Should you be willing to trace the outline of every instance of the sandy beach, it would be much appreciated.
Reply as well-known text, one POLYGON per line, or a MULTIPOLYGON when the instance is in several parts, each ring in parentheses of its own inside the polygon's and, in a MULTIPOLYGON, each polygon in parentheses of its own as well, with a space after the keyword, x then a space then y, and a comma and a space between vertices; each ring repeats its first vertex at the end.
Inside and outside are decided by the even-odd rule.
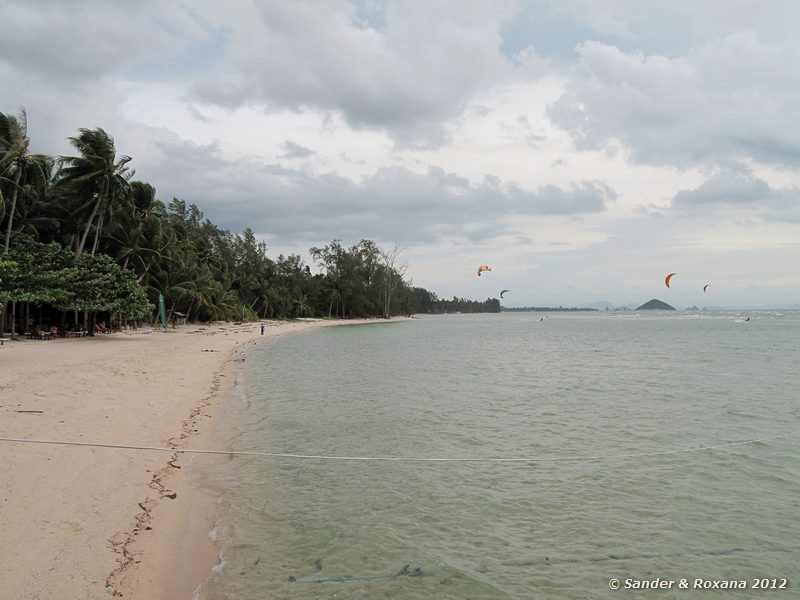
MULTIPOLYGON (((0 565, 1 597, 20 599, 94 599, 113 596, 137 599, 188 598, 217 559, 206 528, 196 526, 203 513, 181 473, 191 455, 169 452, 104 447, 0 441, 3 469, 0 478, 0 565), (176 574, 177 557, 190 551, 197 572, 176 574)), ((239 349, 269 337, 299 332, 336 322, 306 320, 292 323, 269 323, 262 338, 258 324, 186 326, 166 332, 143 330, 76 339, 10 341, 0 351, 0 438, 42 440, 166 448, 202 448, 211 427, 216 402, 231 379, 230 367, 239 349)))

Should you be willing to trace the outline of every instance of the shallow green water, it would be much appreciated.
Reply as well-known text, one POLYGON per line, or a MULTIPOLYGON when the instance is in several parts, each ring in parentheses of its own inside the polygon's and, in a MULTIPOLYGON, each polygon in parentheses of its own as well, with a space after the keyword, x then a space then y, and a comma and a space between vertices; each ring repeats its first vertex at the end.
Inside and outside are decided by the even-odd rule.
MULTIPOLYGON (((249 350, 237 390, 225 401, 227 420, 219 430, 220 444, 229 449, 284 453, 373 457, 464 458, 530 458, 532 462, 379 462, 281 458, 203 457, 192 466, 197 484, 220 493, 221 518, 216 533, 223 545, 223 565, 197 594, 203 600, 243 598, 612 598, 636 593, 608 588, 611 578, 724 579, 789 578, 789 590, 766 592, 789 599, 800 585, 800 435, 782 435, 800 430, 800 313, 752 313, 748 323, 739 314, 613 313, 540 315, 536 313, 423 317, 408 322, 325 328, 264 343, 249 350), (754 444, 726 445, 756 438, 770 438, 754 444)), ((674 591, 642 592, 669 598, 751 596, 758 592, 674 591)))

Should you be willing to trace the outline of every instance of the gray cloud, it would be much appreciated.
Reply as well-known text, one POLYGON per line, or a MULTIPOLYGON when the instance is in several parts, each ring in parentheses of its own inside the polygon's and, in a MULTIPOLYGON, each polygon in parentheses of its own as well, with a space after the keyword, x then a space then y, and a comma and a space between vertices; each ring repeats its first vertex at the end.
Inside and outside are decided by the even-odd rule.
POLYGON ((87 96, 86 85, 61 87, 59 83, 27 75, 0 62, 0 112, 15 113, 19 106, 25 107, 28 117, 28 130, 33 152, 57 155, 74 153, 75 149, 67 142, 67 137, 76 136, 80 127, 102 127, 118 140, 117 149, 120 154, 131 154, 132 150, 123 141, 133 137, 133 130, 138 129, 120 117, 118 109, 124 98, 114 86, 98 85, 92 88, 92 94, 87 96))
POLYGON ((795 40, 798 5, 792 0, 770 0, 768 6, 751 0, 705 0, 701 2, 676 2, 672 0, 603 0, 539 0, 520 4, 520 13, 507 23, 503 31, 503 49, 510 57, 533 45, 540 55, 552 57, 560 61, 571 61, 575 47, 589 39, 615 46, 628 53, 638 50, 644 53, 675 57, 681 56, 710 39, 723 38, 735 32, 750 31, 769 32, 769 40, 795 40))
POLYGON ((29 78, 42 78, 53 88, 82 89, 85 94, 87 82, 128 72, 133 77, 137 69, 181 59, 187 48, 208 37, 209 31, 188 11, 151 0, 124 4, 94 0, 66 3, 46 0, 41 2, 0 2, 0 11, 3 15, 3 34, 0 38, 0 64, 4 63, 29 78))
POLYGON ((759 216, 769 221, 800 222, 800 189, 794 186, 783 188, 773 188, 765 181, 757 177, 746 167, 733 165, 716 173, 695 189, 679 191, 672 200, 672 207, 685 213, 694 214, 719 210, 740 210, 759 216))
POLYGON ((187 112, 195 119, 200 122, 205 123, 210 123, 211 119, 206 116, 191 103, 186 101, 185 105, 187 112))
POLYGON ((199 145, 165 137, 156 144, 162 155, 149 157, 139 168, 138 175, 154 183, 165 200, 177 196, 199 205, 216 222, 237 231, 247 226, 283 246, 299 243, 322 243, 335 238, 348 239, 370 238, 379 241, 401 240, 405 244, 437 243, 443 239, 486 240, 504 234, 527 235, 511 222, 515 216, 556 215, 577 215, 601 212, 617 197, 613 189, 598 181, 583 181, 566 188, 547 185, 531 191, 489 175, 477 185, 456 174, 435 167, 422 174, 397 166, 381 168, 359 181, 353 181, 336 173, 320 173, 250 160, 227 161, 222 158, 219 144, 199 145))
POLYGON ((615 47, 589 41, 578 46, 579 65, 560 99, 549 107, 548 113, 553 122, 568 131, 578 148, 592 150, 613 148, 621 143, 633 161, 658 165, 695 166, 699 164, 720 164, 728 160, 752 160, 780 165, 796 165, 800 159, 800 140, 793 132, 800 128, 800 113, 796 100, 800 82, 800 42, 773 44, 752 33, 741 33, 710 41, 678 58, 644 54, 636 51, 626 53, 615 47))
POLYGON ((316 152, 308 148, 294 142, 287 140, 280 146, 284 153, 279 157, 286 159, 292 159, 297 158, 302 159, 311 157, 316 155, 316 152))
POLYGON ((217 72, 195 83, 192 94, 199 100, 229 108, 250 105, 263 106, 267 109, 316 110, 340 112, 351 127, 386 129, 400 145, 427 146, 442 144, 448 137, 442 122, 463 112, 471 94, 484 85, 511 75, 512 65, 499 51, 501 24, 515 13, 513 3, 460 2, 456 11, 448 2, 411 1, 389 4, 381 15, 381 27, 370 27, 348 1, 330 2, 323 11, 317 2, 301 1, 258 4, 257 14, 248 15, 247 31, 240 28, 217 72))

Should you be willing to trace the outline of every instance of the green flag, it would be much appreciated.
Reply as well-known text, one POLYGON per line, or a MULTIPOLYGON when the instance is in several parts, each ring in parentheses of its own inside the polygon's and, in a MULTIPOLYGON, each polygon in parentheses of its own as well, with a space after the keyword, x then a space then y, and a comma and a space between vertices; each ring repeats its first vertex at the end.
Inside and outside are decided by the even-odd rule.
POLYGON ((164 298, 162 293, 159 293, 159 309, 160 319, 163 326, 166 332, 167 326, 167 319, 166 314, 165 303, 164 298))

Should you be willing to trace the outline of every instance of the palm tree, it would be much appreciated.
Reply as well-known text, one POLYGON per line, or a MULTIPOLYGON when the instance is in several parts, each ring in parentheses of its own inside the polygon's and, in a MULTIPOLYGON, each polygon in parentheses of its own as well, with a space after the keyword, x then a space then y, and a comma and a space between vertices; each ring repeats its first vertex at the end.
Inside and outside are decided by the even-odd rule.
POLYGON ((30 172, 46 184, 48 178, 42 170, 43 166, 49 158, 42 155, 33 155, 29 153, 30 140, 27 135, 27 116, 24 108, 21 107, 19 117, 0 113, 0 180, 11 184, 11 204, 8 215, 3 254, 8 254, 11 234, 22 178, 30 172))
POLYGON ((294 307, 294 311, 296 316, 301 317, 305 316, 311 312, 311 307, 308 301, 308 297, 304 293, 300 293, 292 302, 294 307))
POLYGON ((101 128, 92 130, 81 128, 79 136, 68 139, 82 156, 60 157, 59 164, 58 182, 70 190, 78 201, 83 203, 82 208, 86 210, 91 203, 92 208, 89 216, 86 220, 83 232, 76 249, 76 259, 83 252, 89 233, 94 223, 95 229, 94 252, 101 234, 106 213, 125 198, 129 190, 128 181, 133 174, 126 165, 132 159, 128 155, 116 160, 116 151, 113 138, 101 128))
MULTIPOLYGON (((15 213, 23 176, 30 172, 35 176, 38 167, 47 162, 48 158, 41 155, 30 155, 29 150, 30 139, 27 135, 27 116, 24 108, 20 108, 19 117, 0 113, 0 183, 11 184, 11 205, 8 211, 7 224, 4 245, 3 254, 8 254, 15 213)), ((0 338, 3 335, 7 303, 4 301, 0 307, 0 338)), ((40 173, 41 178, 46 186, 48 178, 40 173)))
POLYGON ((25 233, 40 241, 50 241, 59 231, 60 223, 53 205, 53 196, 50 192, 50 184, 53 168, 53 159, 41 155, 32 155, 33 162, 30 166, 36 177, 24 177, 19 187, 19 198, 16 204, 16 213, 14 217, 14 229, 25 233))
POLYGON ((151 283, 148 287, 148 298, 157 298, 159 292, 163 293, 165 301, 169 303, 169 309, 168 318, 171 318, 178 302, 192 297, 194 293, 195 281, 188 272, 186 266, 170 262, 166 264, 164 269, 160 269, 154 273, 150 274, 151 283))
POLYGON ((114 256, 124 269, 131 267, 141 281, 157 261, 162 259, 172 240, 167 223, 162 217, 164 205, 155 198, 155 188, 143 182, 135 181, 130 186, 131 192, 125 207, 110 219, 105 229, 106 252, 114 256))

